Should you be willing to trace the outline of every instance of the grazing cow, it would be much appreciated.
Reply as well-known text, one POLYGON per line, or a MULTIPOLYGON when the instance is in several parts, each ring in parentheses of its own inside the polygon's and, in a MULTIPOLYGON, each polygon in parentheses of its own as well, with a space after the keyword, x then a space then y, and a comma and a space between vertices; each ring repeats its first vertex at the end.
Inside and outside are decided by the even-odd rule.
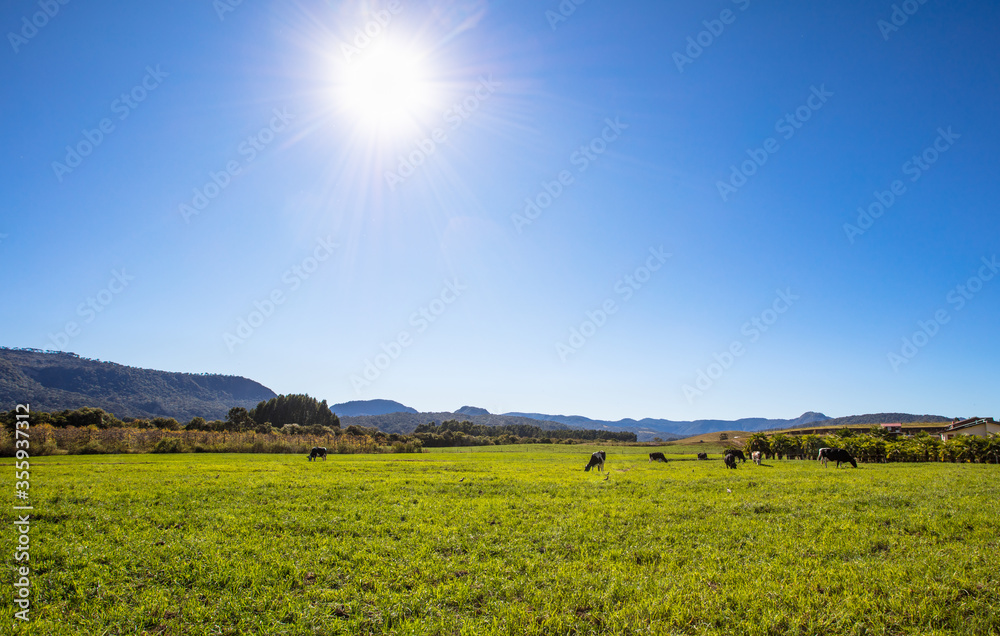
POLYGON ((697 453, 697 459, 700 460, 707 460, 708 458, 707 453, 697 453))
POLYGON ((593 453, 589 462, 585 467, 585 471, 589 471, 591 468, 596 466, 599 472, 603 472, 604 463, 606 458, 606 454, 605 451, 598 451, 593 453))
POLYGON ((655 452, 649 454, 649 461, 651 462, 656 461, 667 462, 667 460, 662 452, 655 452))
POLYGON ((734 455, 735 458, 740 460, 740 461, 745 463, 746 459, 745 454, 741 450, 737 449, 727 449, 726 453, 734 455))
POLYGON ((321 457, 326 461, 327 455, 327 451, 326 447, 313 447, 308 458, 309 462, 321 457))
POLYGON ((757 466, 761 465, 762 455, 761 451, 753 451, 751 455, 753 461, 757 466))
POLYGON ((836 462, 836 467, 839 468, 842 463, 850 463, 854 468, 858 468, 856 461, 847 450, 836 448, 824 448, 819 450, 819 460, 822 461, 824 467, 827 467, 827 462, 832 460, 836 462))
POLYGON ((736 455, 731 452, 727 452, 724 457, 724 462, 727 467, 733 469, 737 469, 736 460, 736 455))

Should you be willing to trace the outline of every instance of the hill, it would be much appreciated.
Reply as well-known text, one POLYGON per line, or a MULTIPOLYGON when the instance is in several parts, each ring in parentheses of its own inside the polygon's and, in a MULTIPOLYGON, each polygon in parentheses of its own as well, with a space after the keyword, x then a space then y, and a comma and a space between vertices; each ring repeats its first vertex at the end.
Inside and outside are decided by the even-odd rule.
POLYGON ((56 411, 86 407, 100 408, 121 418, 173 417, 183 422, 197 416, 209 419, 224 419, 229 409, 235 406, 250 408, 277 396, 269 388, 243 377, 223 375, 176 373, 132 367, 80 357, 73 353, 45 352, 37 350, 0 348, 0 402, 6 407, 21 403, 30 403, 32 411, 56 411))
POLYGON ((477 407, 469 406, 464 406, 454 412, 457 414, 460 414, 469 416, 484 415, 490 415, 489 411, 485 409, 477 407))
POLYGON ((392 400, 376 399, 370 400, 357 400, 336 404, 329 407, 339 416, 346 416, 351 417, 384 415, 394 413, 404 413, 417 414, 417 410, 392 400))

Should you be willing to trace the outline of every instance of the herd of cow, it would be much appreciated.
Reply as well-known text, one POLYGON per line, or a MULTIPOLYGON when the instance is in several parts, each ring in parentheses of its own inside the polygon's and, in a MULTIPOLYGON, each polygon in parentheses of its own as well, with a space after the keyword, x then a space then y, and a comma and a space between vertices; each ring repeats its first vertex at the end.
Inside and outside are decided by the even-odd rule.
MULTIPOLYGON (((827 468, 827 461, 835 461, 838 469, 842 463, 850 463, 853 467, 857 468, 856 460, 845 450, 837 448, 820 448, 817 459, 827 468)), ((746 457, 742 451, 737 449, 727 449, 723 459, 726 468, 737 469, 737 460, 745 463, 746 457)), ((592 455, 584 470, 588 471, 596 467, 599 472, 603 472, 606 455, 606 451, 596 451, 592 455)), ((309 461, 327 457, 327 449, 323 447, 313 447, 308 457, 309 461)), ((668 462, 663 452, 654 452, 649 454, 649 461, 668 462)), ((752 461, 759 466, 762 460, 762 455, 760 451, 752 451, 751 456, 752 461)), ((698 453, 696 457, 700 460, 708 460, 708 453, 698 453)))
MULTIPOLYGON (((817 459, 822 463, 823 467, 827 467, 828 461, 835 461, 838 469, 842 463, 849 463, 856 469, 858 464, 848 451, 838 448, 820 448, 817 459)), ((746 463, 746 457, 742 450, 736 449, 726 449, 723 460, 726 468, 737 469, 737 460, 746 463)), ((595 466, 599 471, 603 471, 606 455, 606 451, 598 451, 593 453, 584 470, 588 471, 595 466)), ((662 452, 649 453, 649 462, 659 461, 666 463, 667 459, 662 452)), ((751 460, 759 466, 763 458, 761 451, 752 451, 751 460)), ((708 453, 698 453, 696 457, 700 460, 708 460, 708 453)))

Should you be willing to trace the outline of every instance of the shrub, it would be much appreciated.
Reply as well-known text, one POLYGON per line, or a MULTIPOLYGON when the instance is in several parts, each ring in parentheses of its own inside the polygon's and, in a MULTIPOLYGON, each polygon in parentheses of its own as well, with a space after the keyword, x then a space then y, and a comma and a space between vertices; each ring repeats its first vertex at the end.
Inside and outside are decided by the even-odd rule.
POLYGON ((159 440, 155 445, 152 450, 153 453, 178 453, 182 452, 181 440, 174 438, 170 438, 166 437, 159 440))
POLYGON ((104 454, 106 451, 102 444, 97 440, 91 440, 81 447, 79 451, 80 454, 104 454))

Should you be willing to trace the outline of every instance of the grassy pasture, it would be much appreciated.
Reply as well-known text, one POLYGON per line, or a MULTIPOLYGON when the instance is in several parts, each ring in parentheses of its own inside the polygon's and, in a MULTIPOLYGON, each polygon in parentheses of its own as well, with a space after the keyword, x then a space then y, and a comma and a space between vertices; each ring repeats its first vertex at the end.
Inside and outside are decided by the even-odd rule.
MULTIPOLYGON (((608 477, 582 471, 592 447, 553 445, 443 449, 418 455, 331 455, 328 461, 307 462, 303 456, 191 454, 45 457, 31 460, 33 622, 14 631, 20 634, 728 634, 1000 634, 1000 574, 995 557, 1000 539, 1000 501, 996 465, 928 464, 861 465, 858 469, 823 469, 812 461, 774 461, 727 471, 719 459, 703 462, 672 454, 669 464, 648 464, 645 448, 608 447, 608 477)), ((3 576, 5 622, 13 613, 11 567, 3 576)), ((4 484, 13 490, 11 461, 3 461, 4 484)), ((3 528, 12 528, 9 505, 0 512, 3 528)), ((10 531, 5 531, 4 555, 11 565, 10 531)))

